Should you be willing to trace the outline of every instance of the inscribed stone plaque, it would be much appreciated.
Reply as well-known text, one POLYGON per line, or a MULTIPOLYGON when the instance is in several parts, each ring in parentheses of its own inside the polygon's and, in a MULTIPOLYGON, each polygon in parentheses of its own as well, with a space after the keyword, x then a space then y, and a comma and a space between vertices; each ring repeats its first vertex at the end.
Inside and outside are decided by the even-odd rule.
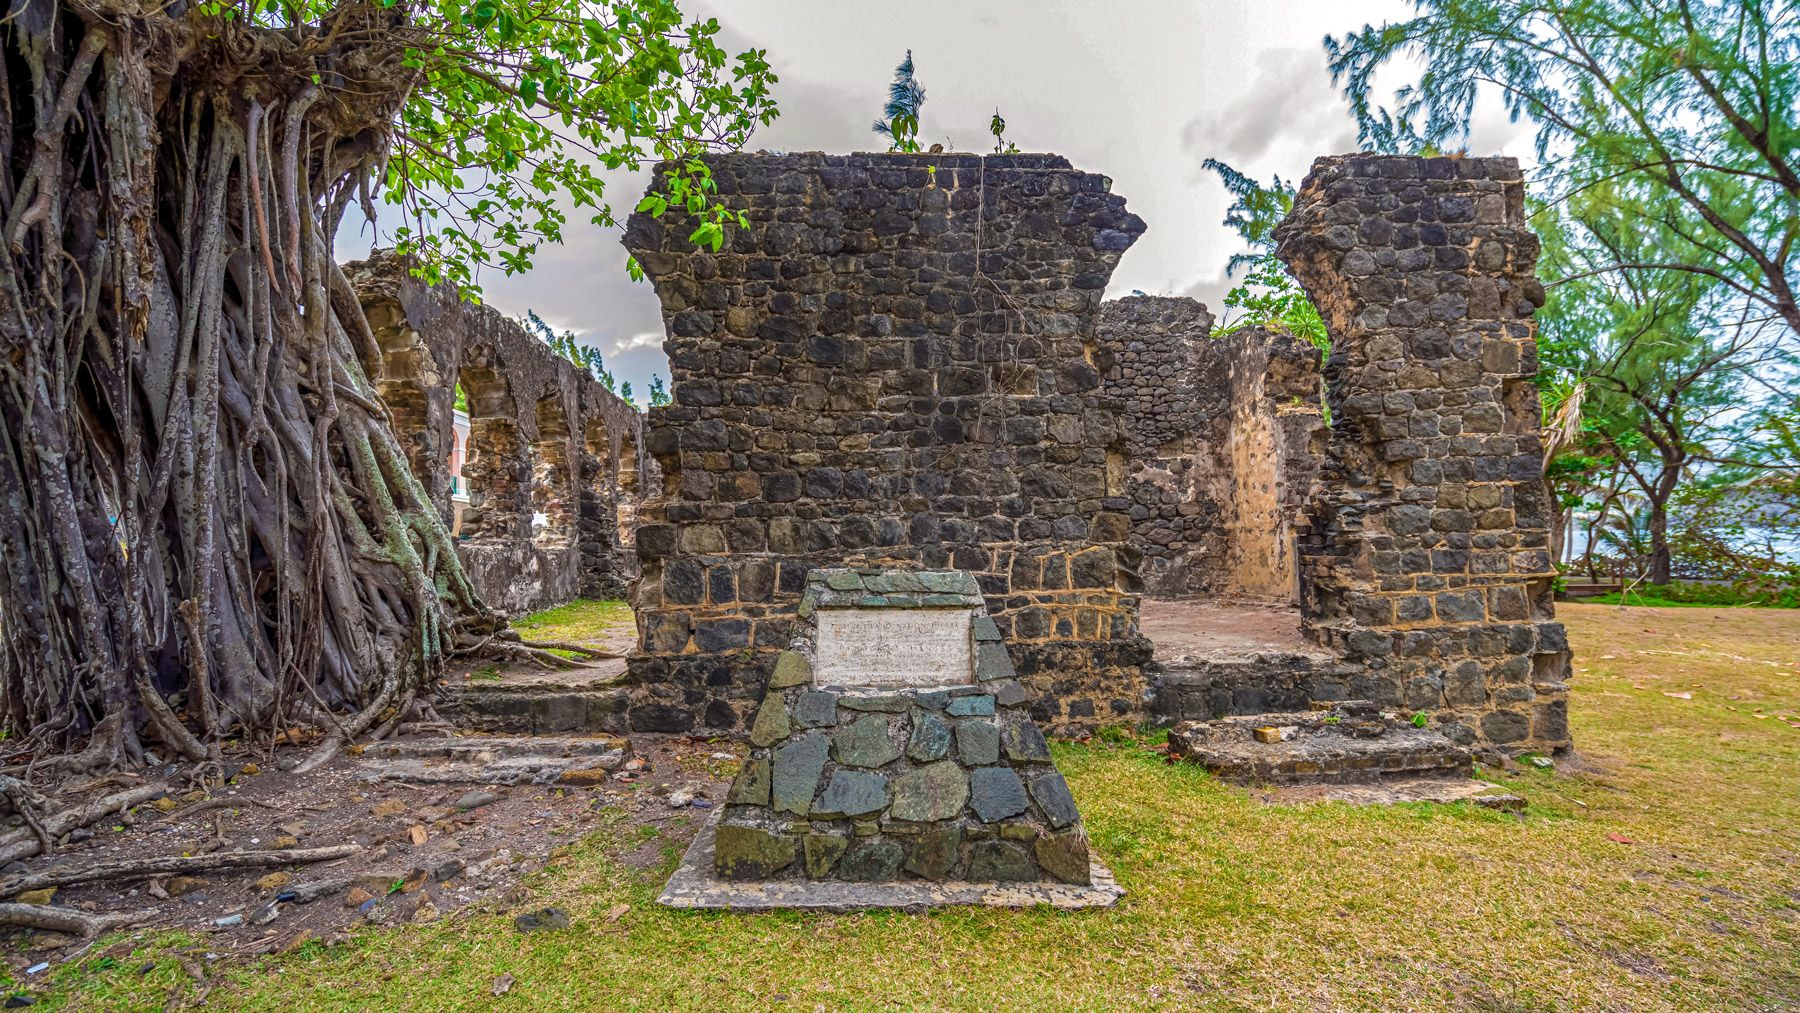
POLYGON ((816 613, 817 631, 814 677, 816 684, 855 686, 934 686, 972 683, 971 609, 910 609, 876 608, 872 609, 823 609, 816 613))

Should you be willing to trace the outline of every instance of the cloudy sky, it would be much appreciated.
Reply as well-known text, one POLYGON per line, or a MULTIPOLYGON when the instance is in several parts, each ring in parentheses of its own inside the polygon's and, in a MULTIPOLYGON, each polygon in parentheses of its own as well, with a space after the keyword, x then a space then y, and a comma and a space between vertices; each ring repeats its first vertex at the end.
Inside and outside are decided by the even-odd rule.
MULTIPOLYGON (((869 125, 879 114, 894 67, 910 47, 926 94, 920 138, 953 150, 991 150, 986 124, 997 106, 1008 122, 1008 137, 1023 150, 1060 152, 1082 169, 1106 173, 1150 229, 1122 260, 1108 293, 1188 294, 1219 310, 1226 261, 1239 245, 1220 223, 1230 200, 1202 160, 1214 156, 1264 181, 1272 175, 1298 180, 1314 156, 1356 149, 1355 123, 1327 72, 1321 37, 1407 16, 1404 0, 909 0, 902 4, 821 0, 685 0, 690 15, 718 17, 727 51, 762 47, 779 76, 780 119, 751 138, 751 149, 847 151, 885 149, 869 125)), ((667 377, 658 304, 649 285, 630 282, 617 234, 572 218, 564 244, 541 252, 534 270, 520 277, 484 276, 485 299, 508 315, 530 310, 603 351, 608 366, 642 398, 654 373, 667 377)), ((1529 155, 1528 130, 1492 108, 1476 124, 1470 153, 1529 155)), ((612 204, 627 210, 642 195, 647 175, 619 173, 608 182, 612 204)), ((362 256, 371 244, 371 229, 355 219, 346 221, 337 246, 342 260, 362 256)))

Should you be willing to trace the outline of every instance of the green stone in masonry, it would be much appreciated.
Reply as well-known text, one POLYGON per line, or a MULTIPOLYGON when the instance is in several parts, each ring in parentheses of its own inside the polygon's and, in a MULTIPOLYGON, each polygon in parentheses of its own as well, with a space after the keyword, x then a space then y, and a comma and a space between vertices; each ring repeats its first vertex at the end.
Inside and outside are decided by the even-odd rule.
POLYGON ((925 709, 935 711, 941 711, 945 709, 951 697, 947 690, 939 689, 924 691, 919 691, 912 694, 914 704, 925 709))
POLYGON ((768 758, 753 758, 746 761, 728 792, 726 800, 728 804, 745 804, 761 806, 769 806, 771 789, 771 766, 768 758))
POLYGON ((883 607, 889 604, 887 597, 880 595, 864 595, 858 601, 858 606, 866 608, 883 607))
POLYGON ((838 763, 846 766, 870 768, 879 767, 900 757, 901 749, 893 740, 887 716, 871 713, 836 729, 833 739, 834 757, 838 763))
POLYGON ((769 878, 792 863, 796 859, 797 847, 795 838, 754 827, 723 824, 717 828, 715 839, 715 869, 721 878, 729 880, 752 880, 769 878))
POLYGON ((988 616, 977 616, 972 621, 972 634, 975 641, 980 642, 1001 641, 1001 636, 995 620, 988 616))
POLYGON ((949 593, 960 593, 963 586, 962 574, 954 572, 933 571, 916 574, 923 590, 928 592, 949 593))
POLYGON ((1034 851, 1037 861, 1044 871, 1065 883, 1088 885, 1092 881, 1088 840, 1083 830, 1078 827, 1060 833, 1043 835, 1036 843, 1034 851))
POLYGON ((976 678, 982 682, 1015 677, 1016 672, 1003 644, 996 642, 981 642, 976 645, 975 664, 976 678))
POLYGON ((843 880, 858 882, 883 882, 897 879, 906 852, 899 843, 881 836, 857 841, 837 866, 837 877, 843 880))
POLYGON ((775 745, 789 736, 791 729, 784 693, 777 690, 767 693, 757 712, 750 733, 750 741, 753 746, 764 747, 775 745))
POLYGON ((807 690, 799 694, 791 715, 794 722, 803 727, 816 727, 836 724, 838 698, 837 694, 825 691, 807 690))
POLYGON ((995 698, 990 695, 974 695, 955 698, 948 704, 947 713, 953 716, 990 716, 994 714, 995 698))
POLYGON ((817 879, 826 877, 838 860, 843 856, 849 845, 849 840, 839 834, 815 832, 804 837, 804 860, 806 874, 811 878, 817 879))
POLYGON ((780 689, 804 684, 812 681, 812 667, 810 661, 800 652, 790 650, 782 652, 779 656, 768 684, 769 689, 780 689))
POLYGON ((1010 679, 990 683, 986 686, 994 695, 997 702, 1000 706, 1014 706, 1027 701, 1031 698, 1029 693, 1018 679, 1010 679))
POLYGON ((862 577, 862 587, 865 592, 880 595, 885 594, 896 589, 892 585, 888 576, 884 574, 875 574, 862 577))
POLYGON ((917 574, 903 571, 887 574, 885 578, 888 584, 888 590, 892 592, 909 593, 917 593, 927 590, 917 574))
POLYGON ((1035 841, 1041 833, 1037 827, 1029 823, 1007 821, 999 824, 999 836, 1005 840, 1028 842, 1035 841))
POLYGON ((925 762, 942 759, 947 755, 951 739, 950 729, 943 720, 936 715, 925 711, 916 711, 913 716, 913 727, 906 756, 917 762, 925 762))
POLYGON ((843 571, 829 574, 826 579, 826 583, 829 588, 840 591, 860 591, 863 587, 863 579, 854 572, 843 571))
POLYGON ((888 804, 887 780, 883 775, 866 771, 838 770, 833 775, 814 806, 815 813, 856 817, 878 812, 888 804))
POLYGON ((1050 755, 1046 739, 1027 715, 1013 714, 1006 719, 1002 735, 1003 743, 1007 757, 1013 761, 1033 762, 1049 762, 1050 755))
POLYGON ((1037 879, 1037 871, 1026 848, 1020 844, 1008 841, 991 840, 976 843, 971 849, 968 878, 972 882, 1010 882, 1031 881, 1037 879))
POLYGON ((1061 829, 1075 822, 1079 818, 1076 806, 1066 782, 1061 773, 1051 772, 1032 778, 1028 781, 1029 792, 1053 829, 1061 829))
POLYGON ((955 732, 959 760, 965 765, 976 766, 995 763, 999 757, 1000 736, 998 727, 990 721, 971 720, 958 723, 955 732))
POLYGON ((926 594, 919 600, 923 606, 930 607, 958 606, 968 604, 962 595, 956 594, 926 594))
POLYGON ((842 696, 838 702, 845 708, 851 710, 870 712, 899 713, 910 709, 911 702, 906 696, 897 694, 882 694, 876 695, 859 694, 842 696))
POLYGON ((925 765, 893 778, 893 804, 889 811, 890 818, 915 822, 930 822, 955 818, 969 801, 970 791, 968 779, 956 762, 941 761, 925 765))
POLYGON ((811 806, 829 751, 830 741, 824 733, 812 730, 795 737, 774 752, 772 768, 772 797, 775 810, 806 817, 811 811, 811 806))
POLYGON ((797 615, 802 619, 811 618, 817 607, 817 597, 810 591, 803 596, 797 610, 797 615))
POLYGON ((927 879, 940 882, 949 877, 958 862, 962 836, 961 827, 955 823, 944 826, 931 828, 915 836, 909 844, 904 869, 927 879))
POLYGON ((970 804, 981 821, 991 823, 1023 813, 1030 806, 1025 790, 1016 773, 1009 767, 981 767, 970 772, 970 804))

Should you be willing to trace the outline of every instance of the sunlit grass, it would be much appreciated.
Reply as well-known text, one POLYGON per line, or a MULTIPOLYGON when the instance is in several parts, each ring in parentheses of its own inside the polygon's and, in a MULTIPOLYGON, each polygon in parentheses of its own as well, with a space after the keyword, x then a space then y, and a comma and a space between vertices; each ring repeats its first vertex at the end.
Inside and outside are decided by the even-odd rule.
MULTIPOLYGON (((943 910, 925 915, 686 914, 657 908, 653 899, 678 856, 679 842, 617 820, 577 845, 536 880, 525 907, 556 903, 574 916, 570 931, 520 936, 504 911, 419 927, 369 929, 348 944, 241 964, 207 1002, 216 1009, 281 1010, 639 1009, 845 1009, 1756 1010, 1800 1002, 1800 730, 1781 718, 1800 711, 1800 614, 1767 610, 1657 611, 1575 606, 1564 609, 1578 651, 1572 722, 1584 761, 1503 779, 1532 803, 1524 820, 1470 806, 1267 806, 1187 765, 1169 765, 1134 740, 1056 746, 1099 853, 1131 893, 1117 909, 1091 912, 943 910), (642 870, 620 860, 652 840, 662 841, 660 863, 642 870), (507 1000, 490 995, 499 975, 515 978, 507 1000), (632 909, 614 924, 604 914, 620 902, 632 909)), ((166 958, 141 978, 137 956, 97 970, 80 964, 55 970, 55 998, 82 1009, 155 1008, 183 978, 166 958)))

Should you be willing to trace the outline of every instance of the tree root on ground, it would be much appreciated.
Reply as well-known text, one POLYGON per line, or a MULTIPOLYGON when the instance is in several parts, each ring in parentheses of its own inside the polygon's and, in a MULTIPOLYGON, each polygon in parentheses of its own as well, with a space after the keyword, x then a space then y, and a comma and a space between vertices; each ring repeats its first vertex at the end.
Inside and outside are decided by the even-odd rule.
POLYGON ((111 929, 128 927, 148 922, 156 916, 156 910, 90 915, 66 909, 47 906, 10 903, 0 903, 0 927, 12 927, 32 929, 89 937, 111 929))
POLYGON ((266 851, 225 852, 207 855, 175 856, 98 863, 12 877, 0 882, 0 897, 15 896, 26 891, 101 881, 125 881, 155 877, 189 874, 213 869, 308 864, 349 857, 362 851, 362 845, 348 844, 315 848, 266 851))
MULTIPOLYGON (((92 824, 114 813, 166 795, 168 791, 167 784, 157 783, 112 794, 78 807, 45 817, 40 821, 44 832, 53 840, 73 830, 92 824)), ((0 865, 43 853, 43 842, 30 830, 21 830, 0 836, 0 865)))

